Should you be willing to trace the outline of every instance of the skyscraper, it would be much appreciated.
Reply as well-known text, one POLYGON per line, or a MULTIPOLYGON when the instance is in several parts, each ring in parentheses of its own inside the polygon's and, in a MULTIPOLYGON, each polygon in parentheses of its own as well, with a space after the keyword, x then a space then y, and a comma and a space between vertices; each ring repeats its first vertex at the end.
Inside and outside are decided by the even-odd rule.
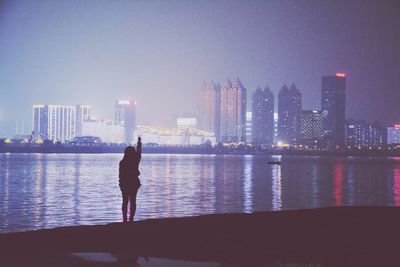
POLYGON ((89 120, 90 120, 91 114, 91 107, 87 105, 77 105, 76 108, 76 136, 82 136, 82 132, 83 122, 89 120))
POLYGON ((345 125, 345 145, 349 148, 356 148, 360 149, 365 148, 377 148, 386 146, 387 142, 387 136, 386 129, 382 128, 378 123, 372 124, 366 122, 362 120, 346 120, 345 125))
POLYGON ((225 85, 221 89, 220 116, 220 134, 222 142, 226 142, 233 141, 233 142, 246 141, 245 135, 246 111, 246 90, 239 79, 237 79, 236 83, 233 84, 228 80, 225 85))
POLYGON ((200 89, 200 93, 198 101, 198 118, 199 128, 202 130, 214 133, 214 134, 218 143, 219 142, 220 130, 220 86, 212 81, 210 85, 204 83, 202 88, 200 89))
POLYGON ((345 95, 346 79, 346 75, 342 73, 338 73, 334 76, 326 76, 322 77, 321 98, 321 110, 327 112, 326 122, 324 128, 327 138, 329 148, 333 148, 344 147, 345 137, 345 95))
POLYGON ((299 131, 299 118, 302 106, 302 96, 300 92, 293 83, 289 90, 285 83, 279 92, 278 97, 278 142, 286 143, 292 145, 297 144, 297 140, 299 131))
POLYGON ((73 139, 76 135, 76 106, 62 105, 33 105, 33 128, 35 140, 36 139, 40 138, 44 140, 48 139, 49 140, 64 142, 73 139))
POLYGON ((388 145, 395 144, 397 145, 400 144, 400 125, 398 124, 387 128, 387 143, 388 145))
POLYGON ((307 110, 302 110, 300 114, 300 123, 299 138, 298 143, 304 145, 318 147, 325 147, 326 143, 325 144, 324 127, 324 121, 327 115, 325 111, 307 110))
POLYGON ((124 127, 124 142, 129 144, 130 143, 134 142, 134 138, 133 134, 136 129, 136 102, 132 100, 120 100, 115 102, 115 121, 118 123, 122 124, 124 127))
POLYGON ((274 96, 267 86, 264 90, 258 87, 254 93, 252 97, 252 143, 259 145, 263 144, 266 145, 272 145, 274 141, 274 96))

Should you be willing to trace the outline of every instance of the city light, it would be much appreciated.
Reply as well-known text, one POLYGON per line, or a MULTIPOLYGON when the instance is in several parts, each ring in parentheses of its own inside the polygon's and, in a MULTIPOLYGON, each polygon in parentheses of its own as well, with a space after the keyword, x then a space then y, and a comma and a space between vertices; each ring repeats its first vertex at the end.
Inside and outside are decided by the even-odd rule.
POLYGON ((346 77, 346 74, 344 73, 336 73, 336 76, 339 77, 344 77, 342 78, 346 77))

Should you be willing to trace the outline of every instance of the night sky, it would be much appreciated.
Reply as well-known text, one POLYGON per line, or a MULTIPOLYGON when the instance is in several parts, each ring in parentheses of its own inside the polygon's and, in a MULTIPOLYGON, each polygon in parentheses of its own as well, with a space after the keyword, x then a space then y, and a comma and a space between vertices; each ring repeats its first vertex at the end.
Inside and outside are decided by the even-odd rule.
POLYGON ((114 100, 131 96, 138 101, 138 123, 167 125, 174 113, 192 113, 196 111, 195 99, 203 81, 218 81, 222 83, 228 78, 235 79, 239 77, 248 90, 248 98, 258 85, 263 86, 268 85, 276 95, 284 82, 288 85, 294 82, 303 93, 303 108, 308 109, 320 109, 321 76, 343 72, 347 73, 347 118, 362 119, 372 122, 377 120, 387 125, 400 121, 400 1, 342 1, 338 0, 300 1, 0 1, 0 120, 22 120, 31 121, 33 103, 72 104, 83 103, 91 105, 97 117, 112 118, 114 100))

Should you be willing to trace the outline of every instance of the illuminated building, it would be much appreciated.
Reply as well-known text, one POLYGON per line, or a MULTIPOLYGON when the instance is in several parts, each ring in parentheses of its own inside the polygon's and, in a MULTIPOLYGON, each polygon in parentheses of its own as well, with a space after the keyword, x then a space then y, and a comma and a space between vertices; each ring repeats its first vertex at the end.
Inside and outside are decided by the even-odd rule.
POLYGON ((50 140, 63 142, 71 140, 75 137, 76 133, 76 106, 62 105, 33 105, 33 130, 35 139, 50 140))
POLYGON ((246 142, 246 125, 246 90, 239 79, 237 79, 237 82, 233 84, 228 80, 226 84, 221 88, 220 109, 220 132, 221 142, 246 142))
POLYGON ((307 110, 303 110, 300 114, 300 123, 299 138, 298 142, 302 145, 318 147, 325 147, 324 125, 324 121, 327 115, 325 111, 307 110))
POLYGON ((257 88, 252 97, 252 143, 258 145, 272 145, 274 142, 274 96, 268 87, 264 88, 266 89, 257 88))
POLYGON ((302 106, 302 96, 300 92, 294 84, 289 88, 285 85, 280 89, 278 96, 278 142, 279 142, 291 145, 297 144, 297 140, 299 131, 299 118, 302 106))
POLYGON ((120 100, 115 102, 115 121, 120 124, 124 126, 124 142, 126 143, 130 143, 135 142, 134 137, 133 135, 136 128, 136 102, 132 100, 120 100))
POLYGON ((144 144, 149 143, 160 145, 198 145, 206 143, 215 144, 216 140, 214 134, 214 133, 209 132, 194 128, 165 128, 156 126, 152 126, 138 125, 137 130, 137 134, 141 136, 144 144))
POLYGON ((205 82, 200 90, 200 93, 198 101, 198 127, 203 130, 214 133, 219 142, 220 122, 220 86, 215 84, 213 81, 209 86, 205 82))
POLYGON ((246 140, 247 142, 251 142, 252 138, 251 140, 252 134, 252 113, 251 111, 249 112, 250 111, 246 112, 246 140))
POLYGON ((387 130, 387 143, 388 145, 393 144, 400 144, 400 124, 397 124, 392 127, 388 127, 387 130))
POLYGON ((76 136, 82 136, 82 125, 84 121, 89 120, 90 120, 91 116, 91 107, 87 105, 77 105, 76 108, 76 136))
POLYGON ((176 124, 177 128, 183 128, 181 129, 191 128, 195 128, 197 125, 197 118, 193 117, 178 117, 176 120, 176 124))
POLYGON ((114 121, 110 120, 97 120, 91 119, 83 121, 82 126, 82 136, 92 136, 99 137, 103 142, 108 143, 124 143, 124 126, 114 121))
POLYGON ((360 149, 365 148, 377 148, 386 146, 387 142, 386 133, 386 129, 382 128, 377 124, 371 124, 361 120, 346 120, 345 125, 345 145, 349 148, 356 148, 360 149))
POLYGON ((277 143, 278 141, 278 113, 276 112, 274 112, 274 143, 277 143))
POLYGON ((345 140, 345 95, 346 79, 346 75, 342 73, 338 73, 334 76, 326 76, 322 77, 321 98, 321 109, 327 112, 326 124, 325 124, 324 128, 328 143, 330 148, 343 147, 345 140))

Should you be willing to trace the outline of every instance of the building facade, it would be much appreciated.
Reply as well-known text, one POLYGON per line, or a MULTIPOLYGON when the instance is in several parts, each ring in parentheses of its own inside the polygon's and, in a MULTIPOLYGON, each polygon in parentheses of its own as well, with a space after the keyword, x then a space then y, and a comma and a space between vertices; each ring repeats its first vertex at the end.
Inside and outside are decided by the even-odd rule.
POLYGON ((247 111, 246 114, 246 142, 252 142, 252 113, 251 111, 247 111))
POLYGON ((334 76, 326 76, 322 77, 321 98, 321 107, 322 111, 326 111, 327 113, 326 123, 324 127, 325 133, 327 137, 328 145, 331 148, 339 148, 345 146, 345 100, 346 78, 346 74, 338 73, 334 76))
POLYGON ((82 136, 82 128, 83 122, 91 119, 91 107, 88 105, 82 105, 80 104, 76 106, 76 136, 82 136))
POLYGON ((320 148, 324 148, 326 145, 324 131, 324 122, 326 118, 327 113, 323 111, 309 110, 303 110, 300 114, 300 123, 299 138, 298 143, 303 145, 320 148))
POLYGON ((238 78, 237 81, 233 84, 228 80, 225 85, 221 88, 220 109, 220 142, 246 142, 246 90, 238 78))
POLYGON ((365 121, 361 120, 346 120, 345 125, 345 145, 350 149, 380 148, 384 147, 388 144, 386 129, 382 128, 377 124, 370 124, 365 121))
POLYGON ((257 88, 252 97, 252 138, 251 143, 258 145, 272 145, 274 142, 274 95, 267 86, 265 89, 257 88))
POLYGON ((134 137, 134 132, 136 129, 136 102, 132 100, 128 99, 130 100, 120 100, 115 102, 115 122, 120 124, 123 125, 124 129, 124 142, 128 144, 135 142, 134 137))
POLYGON ((278 142, 280 142, 291 145, 294 145, 298 143, 299 128, 300 126, 299 119, 302 106, 302 97, 301 93, 294 84, 289 88, 284 84, 279 92, 278 97, 278 142))
POLYGON ((220 133, 220 109, 221 111, 220 102, 220 86, 211 81, 211 84, 204 83, 200 91, 198 102, 198 128, 202 130, 214 133, 215 136, 218 142, 219 141, 220 133))
POLYGON ((90 119, 92 120, 85 120, 82 124, 82 136, 86 136, 99 137, 103 142, 108 143, 124 143, 124 126, 114 121, 110 120, 96 120, 90 119))
POLYGON ((387 130, 387 144, 389 145, 396 144, 400 144, 400 125, 395 125, 391 127, 388 127, 387 130))
POLYGON ((71 140, 76 136, 76 106, 62 105, 33 105, 33 134, 35 139, 49 140, 63 142, 71 140))

